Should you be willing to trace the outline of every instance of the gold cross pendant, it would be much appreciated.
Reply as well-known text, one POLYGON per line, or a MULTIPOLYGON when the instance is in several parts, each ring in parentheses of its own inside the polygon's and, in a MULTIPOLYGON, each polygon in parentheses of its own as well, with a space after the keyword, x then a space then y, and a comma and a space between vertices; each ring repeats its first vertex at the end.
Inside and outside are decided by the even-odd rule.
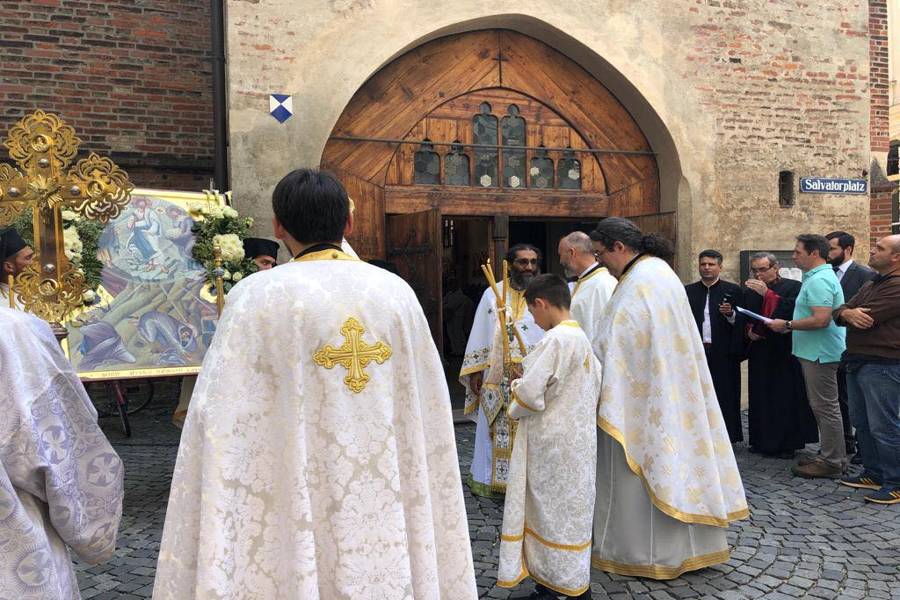
POLYGON ((362 338, 365 329, 359 321, 351 317, 346 320, 340 330, 345 340, 344 344, 338 348, 328 345, 314 354, 314 362, 318 365, 331 370, 336 364, 348 369, 348 374, 343 380, 346 386, 354 393, 360 393, 371 378, 363 369, 373 360, 381 365, 393 355, 390 346, 382 342, 377 342, 373 345, 367 344, 362 338))

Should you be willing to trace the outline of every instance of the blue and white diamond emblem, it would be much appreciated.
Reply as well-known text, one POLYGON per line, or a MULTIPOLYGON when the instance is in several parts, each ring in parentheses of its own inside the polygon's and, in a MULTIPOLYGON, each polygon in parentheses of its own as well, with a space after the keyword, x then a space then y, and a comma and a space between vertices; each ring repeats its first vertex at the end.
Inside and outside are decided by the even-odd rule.
POLYGON ((270 94, 270 113, 279 123, 283 123, 293 115, 292 100, 292 96, 284 94, 270 94))

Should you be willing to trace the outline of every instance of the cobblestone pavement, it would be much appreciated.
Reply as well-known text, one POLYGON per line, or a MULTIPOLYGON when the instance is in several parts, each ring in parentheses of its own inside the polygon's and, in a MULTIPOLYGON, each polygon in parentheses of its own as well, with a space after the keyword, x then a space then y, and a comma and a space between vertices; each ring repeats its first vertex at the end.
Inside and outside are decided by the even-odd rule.
MULTIPOLYGON (((689 598, 758 598, 777 599, 800 598, 900 598, 900 505, 881 507, 862 502, 862 493, 826 480, 800 480, 788 474, 789 461, 763 458, 750 454, 742 444, 735 448, 751 507, 751 518, 733 525, 728 532, 733 558, 727 563, 664 582, 593 572, 593 598, 650 598, 658 600, 689 598)), ((150 596, 172 469, 177 451, 179 431, 170 425, 171 407, 150 407, 132 417, 134 437, 125 439, 116 419, 101 419, 101 423, 126 465, 126 494, 118 550, 110 563, 92 567, 76 563, 83 597, 97 600, 146 598, 150 596)), ((465 493, 479 593, 483 598, 521 598, 533 590, 528 580, 512 591, 494 587, 502 509, 500 502, 471 496, 465 493)), ((456 426, 461 472, 467 473, 472 454, 475 425, 463 424, 456 426)))

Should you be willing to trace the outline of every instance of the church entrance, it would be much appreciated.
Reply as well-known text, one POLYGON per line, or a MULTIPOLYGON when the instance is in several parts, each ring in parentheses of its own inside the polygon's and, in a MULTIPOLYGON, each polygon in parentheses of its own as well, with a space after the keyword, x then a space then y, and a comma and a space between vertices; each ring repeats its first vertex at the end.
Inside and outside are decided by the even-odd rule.
MULTIPOLYGON (((334 127, 323 152, 321 165, 337 174, 356 203, 355 228, 350 241, 362 258, 389 260, 416 291, 428 318, 434 339, 449 364, 464 348, 466 299, 476 305, 486 284, 479 267, 489 258, 496 267, 512 243, 525 242, 539 246, 544 256, 543 271, 559 272, 556 244, 561 236, 575 229, 589 230, 599 219, 612 215, 631 217, 644 228, 675 238, 675 212, 661 212, 656 154, 628 110, 602 84, 569 58, 534 38, 509 30, 482 30, 436 39, 407 52, 378 71, 355 94, 334 127)), ((448 380, 456 380, 448 363, 448 380)))

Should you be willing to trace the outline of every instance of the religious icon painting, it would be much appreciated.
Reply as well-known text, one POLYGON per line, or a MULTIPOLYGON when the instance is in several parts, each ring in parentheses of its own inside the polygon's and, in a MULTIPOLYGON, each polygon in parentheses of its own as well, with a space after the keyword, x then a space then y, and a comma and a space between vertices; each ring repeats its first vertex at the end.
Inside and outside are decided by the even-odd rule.
POLYGON ((130 203, 117 218, 109 221, 99 239, 97 257, 103 266, 98 294, 100 301, 71 314, 66 324, 70 334, 62 346, 82 379, 113 379, 196 374, 211 342, 217 320, 217 310, 214 300, 204 293, 206 278, 205 268, 191 257, 194 241, 192 208, 199 204, 225 206, 225 197, 219 194, 135 189, 130 203))

